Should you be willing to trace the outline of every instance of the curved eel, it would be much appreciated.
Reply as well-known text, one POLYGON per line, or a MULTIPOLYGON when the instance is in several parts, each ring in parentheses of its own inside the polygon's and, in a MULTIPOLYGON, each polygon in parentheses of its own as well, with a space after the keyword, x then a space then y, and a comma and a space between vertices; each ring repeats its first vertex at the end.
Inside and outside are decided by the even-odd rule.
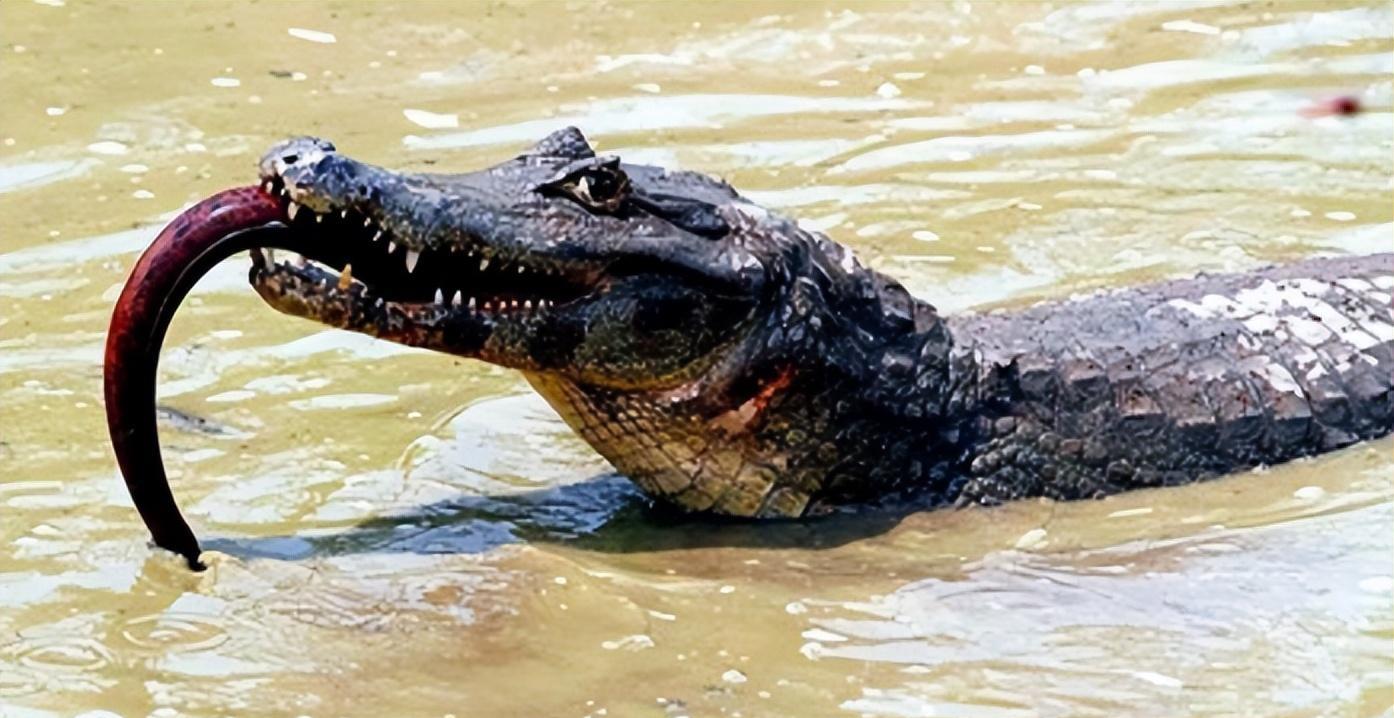
POLYGON ((155 410, 155 387, 160 348, 167 329, 181 301, 198 280, 217 263, 235 253, 260 246, 285 233, 268 229, 285 216, 273 198, 255 186, 222 191, 189 208, 166 226, 137 261, 115 305, 105 347, 104 392, 109 431, 120 469, 135 505, 157 545, 182 555, 193 569, 202 570, 199 542, 182 516, 172 494, 161 458, 155 410))

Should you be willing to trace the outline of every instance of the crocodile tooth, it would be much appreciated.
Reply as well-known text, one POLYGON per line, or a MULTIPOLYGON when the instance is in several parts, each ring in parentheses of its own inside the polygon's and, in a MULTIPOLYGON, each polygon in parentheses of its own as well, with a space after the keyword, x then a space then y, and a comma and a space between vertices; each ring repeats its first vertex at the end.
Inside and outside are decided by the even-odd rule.
POLYGON ((526 268, 520 265, 517 269, 517 273, 521 275, 522 274, 526 273, 526 268))
POLYGON ((452 298, 452 306, 459 307, 463 302, 463 298, 462 291, 458 290, 454 294, 452 298))
POLYGON ((352 275, 352 265, 346 263, 340 275, 338 283, 338 290, 347 292, 351 288, 353 280, 352 275))
POLYGON ((397 246, 393 240, 389 240, 387 247, 387 251, 389 255, 395 253, 397 246))
POLYGON ((265 252, 266 258, 269 265, 274 266, 276 263, 275 254, 275 250, 270 247, 266 247, 265 252))
POLYGON ((471 296, 468 301, 468 308, 472 311, 476 310, 476 297, 471 296))
POLYGON ((323 219, 324 218, 322 214, 316 213, 314 214, 315 222, 318 223, 322 223, 323 219))
POLYGON ((378 229, 372 239, 372 241, 376 242, 380 240, 383 236, 383 230, 378 229))
POLYGON ((488 268, 489 262, 489 258, 481 258, 479 265, 479 269, 482 271, 488 268))
POLYGON ((273 191, 274 187, 273 183, 269 180, 264 183, 263 187, 264 187, 265 191, 269 193, 273 191))
POLYGON ((348 210, 346 209, 341 209, 340 212, 341 219, 345 219, 345 221, 348 217, 348 210))
POLYGON ((435 304, 444 304, 444 296, 442 290, 438 287, 435 292, 434 298, 435 304))
POLYGON ((372 223, 372 218, 365 216, 363 222, 363 227, 369 227, 372 223))
POLYGON ((287 207, 287 215, 290 220, 294 222, 299 210, 299 206, 295 201, 290 201, 287 207))
POLYGON ((516 309, 519 305, 518 300, 514 299, 511 302, 511 307, 516 309))
POLYGON ((380 297, 376 299, 376 306, 381 309, 385 304, 384 298, 380 297))
POLYGON ((530 300, 525 300, 524 303, 524 309, 529 310, 533 309, 532 301, 530 300))
POLYGON ((405 265, 408 273, 413 273, 419 261, 420 254, 417 250, 407 249, 405 256, 405 265))

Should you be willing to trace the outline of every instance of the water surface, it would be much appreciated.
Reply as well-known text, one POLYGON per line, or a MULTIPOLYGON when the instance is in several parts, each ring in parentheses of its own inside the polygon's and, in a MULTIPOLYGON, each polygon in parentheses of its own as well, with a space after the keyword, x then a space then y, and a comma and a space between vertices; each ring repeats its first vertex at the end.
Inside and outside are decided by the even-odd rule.
POLYGON ((777 525, 716 525, 656 515, 508 371, 326 330, 267 310, 245 285, 246 258, 226 263, 200 285, 173 325, 162 364, 163 442, 178 496, 211 553, 212 570, 197 576, 148 546, 108 450, 100 397, 100 354, 111 303, 139 251, 172 214, 209 192, 253 180, 256 155, 287 134, 319 133, 364 160, 416 170, 472 169, 510 156, 551 130, 574 122, 605 152, 721 175, 759 201, 827 232, 947 311, 1310 257, 1391 249, 1393 22, 1389 4, 739 4, 165 4, 13 1, 0 13, 0 541, 0 716, 349 716, 1361 716, 1390 715, 1394 675, 1394 442, 1383 440, 1321 458, 1198 485, 1071 504, 1023 502, 997 509, 857 517, 777 525), (1368 111, 1349 118, 1306 111, 1342 93, 1358 96, 1368 111))

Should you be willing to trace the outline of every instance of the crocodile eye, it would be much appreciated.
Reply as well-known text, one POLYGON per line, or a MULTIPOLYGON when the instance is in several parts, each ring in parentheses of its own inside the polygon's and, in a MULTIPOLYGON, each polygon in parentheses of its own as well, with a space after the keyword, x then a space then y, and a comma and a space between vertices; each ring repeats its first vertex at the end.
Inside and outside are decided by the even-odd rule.
POLYGON ((562 187, 574 198, 581 203, 599 211, 614 212, 621 206, 629 194, 630 186, 629 179, 619 167, 614 165, 601 165, 585 169, 567 178, 562 187))

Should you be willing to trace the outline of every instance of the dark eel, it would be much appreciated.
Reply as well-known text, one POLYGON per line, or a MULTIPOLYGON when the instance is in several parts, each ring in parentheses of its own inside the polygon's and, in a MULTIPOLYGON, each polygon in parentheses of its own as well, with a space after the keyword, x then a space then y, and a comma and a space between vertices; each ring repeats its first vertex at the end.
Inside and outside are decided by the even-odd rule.
POLYGON ((220 261, 240 251, 266 245, 269 235, 256 230, 283 220, 283 211, 276 201, 257 186, 222 191, 190 207, 169 224, 138 259, 114 307, 105 350, 104 389, 108 427, 120 469, 134 503, 157 545, 182 554, 192 568, 201 569, 199 543, 175 503, 161 458, 156 417, 155 388, 160 346, 178 306, 200 277, 220 261))
POLYGON ((156 351, 175 305, 199 274, 230 252, 264 243, 301 251, 309 258, 278 263, 254 251, 250 283, 272 308, 328 325, 518 369, 588 443, 651 496, 687 510, 748 517, 799 517, 844 506, 915 496, 919 504, 991 504, 1027 496, 1080 500, 1138 488, 1181 484, 1331 450, 1389 433, 1394 423, 1394 255, 1314 259, 1240 274, 1205 275, 1005 311, 946 317, 887 275, 865 267, 842 245, 748 201, 719 179, 597 156, 577 130, 565 129, 492 168, 465 174, 403 174, 348 158, 325 141, 302 137, 276 146, 260 160, 261 190, 234 190, 197 205, 169 227, 140 261, 117 306, 107 353, 107 410, 122 471, 157 544, 197 562, 198 545, 175 507, 159 459, 152 400, 156 351))

